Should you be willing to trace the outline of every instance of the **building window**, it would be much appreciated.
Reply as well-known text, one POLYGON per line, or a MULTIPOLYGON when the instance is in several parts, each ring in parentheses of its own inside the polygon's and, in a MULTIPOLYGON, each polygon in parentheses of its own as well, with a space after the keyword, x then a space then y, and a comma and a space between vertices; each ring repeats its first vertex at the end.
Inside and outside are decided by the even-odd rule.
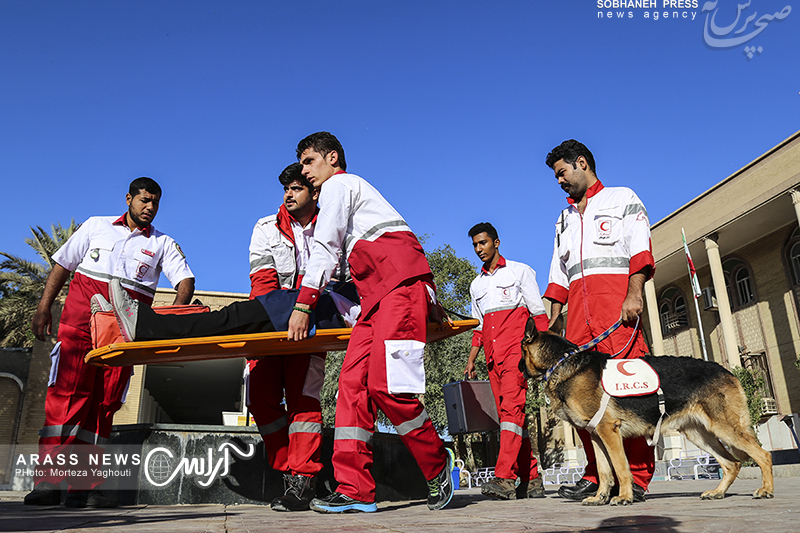
POLYGON ((731 309, 734 310, 751 304, 756 301, 755 286, 754 279, 748 266, 741 260, 737 258, 733 258, 723 261, 723 270, 725 275, 726 287, 730 301, 731 309))
POLYGON ((793 278, 793 285, 800 285, 800 241, 794 243, 791 247, 789 251, 789 261, 791 266, 793 278))
POLYGON ((663 292, 659 302, 659 312, 662 330, 662 334, 665 336, 672 334, 681 329, 688 327, 689 323, 688 316, 686 309, 686 301, 682 293, 676 287, 669 287, 663 292))
POLYGON ((744 268, 740 268, 736 273, 735 277, 736 281, 738 300, 740 305, 744 305, 755 300, 751 285, 749 272, 744 268))
POLYGON ((789 282, 799 306, 800 306, 800 228, 796 228, 790 237, 784 249, 784 255, 786 263, 787 275, 789 282))
POLYGON ((747 352, 740 355, 742 366, 756 372, 763 377, 763 385, 760 391, 761 401, 762 415, 778 414, 769 366, 769 362, 765 352, 751 353, 747 352))

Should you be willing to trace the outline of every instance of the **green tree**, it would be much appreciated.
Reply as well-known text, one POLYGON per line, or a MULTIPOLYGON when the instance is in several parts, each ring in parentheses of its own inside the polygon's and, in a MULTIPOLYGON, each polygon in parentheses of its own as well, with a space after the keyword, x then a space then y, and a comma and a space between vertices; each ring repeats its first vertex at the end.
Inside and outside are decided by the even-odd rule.
MULTIPOLYGON (((471 333, 464 333, 427 346, 425 355, 426 389, 424 400, 425 407, 436 429, 441 433, 448 426, 443 391, 443 385, 462 379, 471 345, 471 333)), ((434 276, 439 301, 447 311, 466 316, 470 314, 470 303, 469 288, 472 281, 477 275, 477 269, 469 260, 457 256, 453 248, 448 244, 426 253, 427 258, 434 276)), ((489 379, 484 361, 477 365, 480 379, 489 379)))
POLYGON ((78 227, 72 219, 69 226, 63 227, 59 224, 52 225, 49 235, 42 227, 30 228, 33 235, 24 241, 35 250, 43 262, 37 263, 4 252, 0 253, 5 258, 0 264, 0 336, 0 346, 29 347, 33 345, 33 335, 30 329, 30 324, 42 294, 48 274, 53 266, 52 256, 78 227))
POLYGON ((730 371, 737 377, 741 384, 746 396, 751 425, 754 429, 758 424, 762 415, 762 399, 765 395, 764 391, 765 383, 765 379, 759 370, 739 366, 734 368, 730 371))

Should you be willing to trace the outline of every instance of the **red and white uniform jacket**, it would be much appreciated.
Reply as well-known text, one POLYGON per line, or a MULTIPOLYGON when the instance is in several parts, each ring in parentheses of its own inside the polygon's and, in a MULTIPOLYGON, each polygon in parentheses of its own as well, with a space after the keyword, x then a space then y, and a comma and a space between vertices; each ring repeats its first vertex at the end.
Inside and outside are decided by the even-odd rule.
POLYGON ((620 318, 622 305, 627 293, 629 276, 649 266, 649 278, 653 275, 655 268, 650 239, 650 227, 646 209, 636 194, 627 187, 606 187, 599 181, 587 190, 587 202, 585 212, 581 214, 570 198, 568 207, 562 211, 557 223, 554 249, 549 276, 549 284, 544 296, 555 301, 569 304, 566 336, 572 343, 583 344, 603 332, 620 318))
POLYGON ((344 253, 361 300, 362 316, 369 314, 385 295, 407 280, 425 276, 432 276, 422 248, 414 234, 400 215, 373 186, 359 176, 342 172, 334 175, 324 182, 318 201, 320 209, 314 234, 314 244, 302 283, 298 302, 315 306, 321 289, 327 284, 344 253))
POLYGON ((538 329, 547 330, 548 320, 536 280, 536 273, 530 266, 514 261, 508 261, 501 257, 493 274, 482 268, 480 274, 471 282, 470 293, 472 308, 472 316, 480 322, 477 328, 473 330, 472 346, 483 347, 487 363, 495 359, 501 360, 509 354, 519 354, 528 316, 533 316, 538 329))
POLYGON ((76 272, 71 283, 60 322, 88 332, 91 314, 89 302, 93 295, 99 293, 108 299, 108 283, 113 278, 119 278, 123 286, 137 299, 149 305, 153 299, 162 270, 174 288, 184 279, 194 277, 178 244, 169 236, 160 232, 151 225, 143 229, 130 230, 123 217, 92 217, 82 224, 61 248, 53 256, 53 260, 65 269, 76 272))
POLYGON ((249 250, 251 288, 250 299, 279 288, 286 289, 297 288, 305 272, 305 266, 310 256, 316 220, 316 216, 305 228, 291 216, 284 205, 281 205, 277 214, 261 218, 254 227, 249 250))

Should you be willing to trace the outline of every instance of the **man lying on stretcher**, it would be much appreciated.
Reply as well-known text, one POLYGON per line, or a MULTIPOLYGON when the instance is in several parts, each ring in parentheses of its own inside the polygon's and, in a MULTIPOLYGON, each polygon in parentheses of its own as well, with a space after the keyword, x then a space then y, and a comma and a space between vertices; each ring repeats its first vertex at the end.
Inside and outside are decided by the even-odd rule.
MULTIPOLYGON (((113 311, 125 342, 204 337, 283 331, 288 330, 288 322, 299 292, 287 290, 277 290, 248 301, 235 302, 217 311, 180 315, 158 314, 147 306, 140 306, 121 285, 118 279, 112 279, 109 290, 109 302, 99 294, 92 296, 92 310, 113 311)), ((327 329, 352 327, 361 307, 354 302, 359 300, 354 286, 351 282, 330 283, 321 295, 319 304, 312 314, 311 335, 315 329, 327 329)))

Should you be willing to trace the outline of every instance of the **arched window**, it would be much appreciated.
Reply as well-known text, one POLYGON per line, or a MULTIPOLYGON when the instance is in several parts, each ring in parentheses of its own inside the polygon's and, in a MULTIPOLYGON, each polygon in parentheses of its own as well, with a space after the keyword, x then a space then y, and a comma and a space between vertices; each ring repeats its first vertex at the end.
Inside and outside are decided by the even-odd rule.
POLYGON ((784 255, 788 281, 794 293, 796 300, 800 306, 800 228, 796 228, 788 240, 784 249, 784 255))
POLYGON ((681 315, 686 315, 686 304, 684 299, 682 295, 679 295, 675 297, 674 301, 675 313, 681 315))
POLYGON ((664 300, 660 305, 659 310, 661 325, 663 334, 667 334, 670 329, 668 325, 670 321, 670 317, 671 311, 670 306, 670 302, 664 300))
POLYGON ((792 270, 793 281, 793 285, 800 285, 800 241, 794 242, 789 249, 788 259, 792 270))
POLYGON ((665 289, 659 301, 659 312, 663 335, 666 336, 672 334, 681 329, 688 327, 689 323, 688 314, 686 308, 686 301, 682 293, 676 287, 670 287, 665 289))
POLYGON ((750 281, 750 274, 746 268, 740 268, 735 272, 735 277, 737 289, 737 294, 740 305, 744 305, 749 303, 755 301, 755 298, 750 281))
POLYGON ((737 258, 731 258, 723 261, 723 269, 726 280, 726 286, 732 310, 740 308, 751 304, 756 301, 755 288, 753 277, 747 264, 737 258))

